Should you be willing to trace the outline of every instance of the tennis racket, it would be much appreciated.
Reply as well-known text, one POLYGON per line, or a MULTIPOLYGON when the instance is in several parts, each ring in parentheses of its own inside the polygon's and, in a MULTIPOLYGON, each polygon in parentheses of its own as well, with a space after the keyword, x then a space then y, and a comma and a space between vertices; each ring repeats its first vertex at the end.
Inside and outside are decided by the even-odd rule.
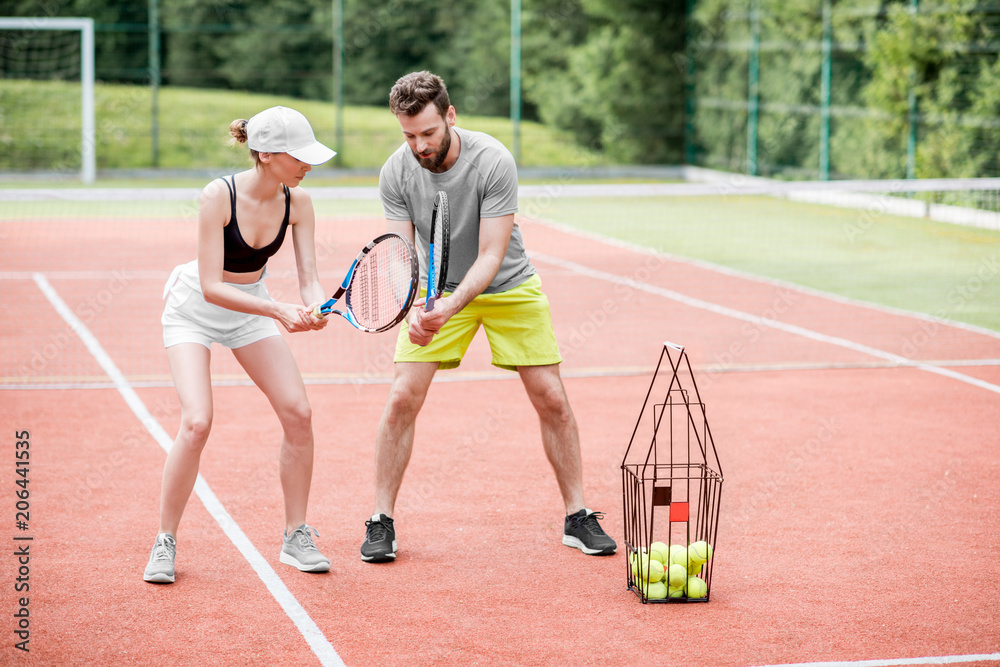
POLYGON ((437 191, 434 201, 432 212, 430 229, 427 280, 427 294, 425 304, 425 311, 433 311, 435 299, 444 291, 447 280, 450 234, 450 217, 447 193, 443 191, 437 191))
POLYGON ((419 268, 415 251, 410 241, 399 235, 390 233, 379 236, 366 245, 353 262, 341 285, 333 296, 326 302, 314 309, 313 314, 317 317, 325 317, 331 313, 339 314, 358 329, 371 333, 381 332, 391 328, 402 320, 411 306, 417 294, 419 282, 419 268), (343 295, 346 307, 343 311, 333 308, 343 295))

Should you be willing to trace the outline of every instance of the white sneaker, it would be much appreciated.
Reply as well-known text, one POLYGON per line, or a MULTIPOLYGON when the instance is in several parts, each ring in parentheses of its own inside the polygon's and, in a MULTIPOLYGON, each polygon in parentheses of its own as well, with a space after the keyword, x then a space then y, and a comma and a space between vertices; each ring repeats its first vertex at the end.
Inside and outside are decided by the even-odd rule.
POLYGON ((306 524, 302 524, 289 535, 284 535, 282 548, 280 556, 280 562, 297 568, 301 571, 312 572, 327 572, 330 568, 330 561, 317 548, 312 537, 312 533, 319 534, 316 530, 306 524))
POLYGON ((153 583, 173 583, 175 579, 175 567, 176 541, 174 537, 168 533, 159 533, 157 537, 151 552, 149 560, 144 572, 144 580, 153 583))

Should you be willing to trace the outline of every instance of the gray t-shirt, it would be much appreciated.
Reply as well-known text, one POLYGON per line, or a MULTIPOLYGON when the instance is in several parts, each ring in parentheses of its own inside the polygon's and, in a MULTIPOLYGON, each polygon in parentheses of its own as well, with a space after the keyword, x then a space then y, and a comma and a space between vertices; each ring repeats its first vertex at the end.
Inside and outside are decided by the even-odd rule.
MULTIPOLYGON (((516 165, 511 154, 499 141, 484 133, 455 128, 461 141, 460 155, 456 163, 446 172, 438 174, 422 168, 406 142, 389 158, 381 169, 379 187, 386 219, 411 221, 415 229, 415 239, 421 266, 421 282, 425 284, 431 215, 436 192, 443 189, 448 195, 451 231, 447 290, 453 292, 478 257, 480 220, 501 217, 517 211, 518 193, 516 165)), ((505 256, 496 276, 483 293, 499 293, 516 287, 536 273, 526 254, 519 228, 515 222, 505 256)))

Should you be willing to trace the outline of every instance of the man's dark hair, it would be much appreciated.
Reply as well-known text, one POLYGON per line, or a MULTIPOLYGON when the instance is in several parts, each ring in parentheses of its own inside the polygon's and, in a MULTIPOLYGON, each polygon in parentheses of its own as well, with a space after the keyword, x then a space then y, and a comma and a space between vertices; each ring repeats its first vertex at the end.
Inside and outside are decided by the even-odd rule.
POLYGON ((428 104, 432 103, 438 110, 441 116, 445 117, 450 106, 449 96, 444 81, 438 76, 428 71, 421 71, 408 74, 398 79, 391 90, 389 98, 390 109, 395 116, 401 114, 411 117, 421 113, 428 104))

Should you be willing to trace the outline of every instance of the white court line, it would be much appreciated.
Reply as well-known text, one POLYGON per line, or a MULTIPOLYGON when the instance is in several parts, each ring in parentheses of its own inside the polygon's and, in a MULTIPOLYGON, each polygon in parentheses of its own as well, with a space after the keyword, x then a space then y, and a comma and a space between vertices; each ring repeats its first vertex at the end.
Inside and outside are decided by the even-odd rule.
MULTIPOLYGON (((345 664, 319 628, 222 505, 203 477, 199 473, 194 489, 197 495, 211 515, 249 563, 275 599, 299 630, 323 666, 341 666, 345 664)), ((173 441, 153 416, 95 337, 62 299, 43 274, 37 272, 32 278, 55 309, 73 330, 114 383, 115 387, 136 416, 163 449, 168 452, 173 441)))
POLYGON ((824 343, 856 351, 900 365, 914 368, 960 381, 996 393, 1000 393, 1000 386, 955 371, 926 364, 898 355, 842 338, 827 335, 808 329, 755 315, 692 297, 670 290, 607 272, 590 268, 577 263, 550 256, 533 253, 533 257, 540 260, 584 276, 626 286, 670 299, 689 306, 755 324, 760 327, 776 329, 824 343))
POLYGON ((845 661, 783 664, 779 665, 769 665, 765 667, 881 667, 915 665, 929 665, 963 663, 1000 661, 1000 652, 990 654, 979 654, 897 659, 871 660, 849 662, 845 661))

